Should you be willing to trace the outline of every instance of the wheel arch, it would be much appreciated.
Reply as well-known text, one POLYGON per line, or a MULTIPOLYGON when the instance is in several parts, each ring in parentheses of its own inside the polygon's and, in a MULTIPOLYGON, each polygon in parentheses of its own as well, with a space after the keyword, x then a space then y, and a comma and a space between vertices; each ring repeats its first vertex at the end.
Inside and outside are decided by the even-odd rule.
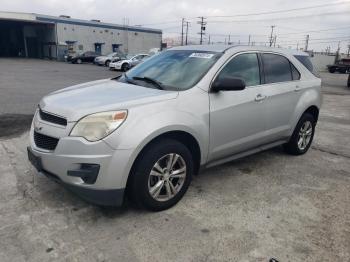
POLYGON ((302 115, 306 113, 308 113, 312 115, 316 121, 317 123, 319 116, 319 108, 315 105, 311 105, 313 106, 308 107, 303 113, 302 115))
POLYGON ((195 174, 197 174, 200 166, 201 160, 201 150, 200 145, 197 139, 193 135, 188 132, 180 130, 175 130, 171 131, 168 131, 158 135, 146 143, 138 153, 132 164, 126 183, 126 189, 129 185, 136 166, 140 159, 143 153, 151 146, 159 141, 163 139, 173 139, 182 143, 189 149, 193 157, 195 169, 195 174))

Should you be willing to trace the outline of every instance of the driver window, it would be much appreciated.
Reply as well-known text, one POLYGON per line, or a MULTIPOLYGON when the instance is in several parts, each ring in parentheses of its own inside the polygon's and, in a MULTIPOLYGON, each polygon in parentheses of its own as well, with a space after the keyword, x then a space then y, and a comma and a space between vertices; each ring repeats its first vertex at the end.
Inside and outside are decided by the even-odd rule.
POLYGON ((247 86, 251 86, 260 85, 260 74, 258 58, 256 53, 245 53, 247 54, 242 54, 235 57, 229 61, 221 71, 218 76, 218 78, 226 77, 230 77, 239 78, 244 80, 247 86))

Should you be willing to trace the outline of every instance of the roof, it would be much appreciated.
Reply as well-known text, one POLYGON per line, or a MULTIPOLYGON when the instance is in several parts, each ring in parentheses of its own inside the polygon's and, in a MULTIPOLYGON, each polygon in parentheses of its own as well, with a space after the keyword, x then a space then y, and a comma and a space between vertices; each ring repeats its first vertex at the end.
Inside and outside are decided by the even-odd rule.
POLYGON ((282 48, 278 48, 262 46, 258 46, 236 45, 230 45, 217 44, 213 45, 190 45, 184 46, 174 47, 168 50, 192 50, 199 51, 214 52, 218 52, 218 53, 233 49, 236 51, 245 51, 249 50, 260 51, 275 51, 281 53, 287 53, 293 55, 309 56, 308 55, 308 54, 304 52, 298 50, 282 48))
POLYGON ((126 30, 136 32, 142 32, 158 34, 162 34, 162 31, 158 29, 146 28, 145 27, 127 26, 118 24, 108 23, 78 19, 45 15, 33 13, 6 12, 0 12, 0 20, 6 20, 21 21, 28 22, 47 23, 51 24, 58 23, 69 24, 85 26, 99 27, 109 29, 126 30))

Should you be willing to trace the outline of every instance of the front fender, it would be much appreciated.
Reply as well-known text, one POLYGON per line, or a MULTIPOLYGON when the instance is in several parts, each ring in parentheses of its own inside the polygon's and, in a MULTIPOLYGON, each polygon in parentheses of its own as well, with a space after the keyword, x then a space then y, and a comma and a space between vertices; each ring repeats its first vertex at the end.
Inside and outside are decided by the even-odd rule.
POLYGON ((187 112, 181 111, 175 111, 171 109, 160 112, 152 113, 148 116, 139 117, 127 126, 127 132, 123 132, 120 137, 118 145, 115 144, 111 146, 117 146, 117 149, 135 149, 139 151, 152 140, 162 134, 173 131, 182 131, 190 134, 196 139, 200 147, 202 153, 201 155, 201 159, 206 159, 206 156, 208 145, 209 127, 207 122, 202 119, 197 118, 193 115, 187 112))
MULTIPOLYGON (((157 137, 165 133, 173 131, 183 131, 193 136, 196 140, 200 148, 201 156, 201 164, 205 163, 207 159, 209 143, 209 128, 208 121, 205 121, 205 118, 200 119, 187 112, 181 111, 176 111, 169 105, 175 102, 171 100, 168 104, 169 109, 157 112, 150 112, 148 107, 142 109, 130 110, 129 115, 138 115, 134 120, 123 127, 123 130, 119 130, 105 140, 107 143, 118 151, 130 152, 127 159, 122 172, 121 173, 121 185, 126 185, 129 174, 133 164, 137 157, 145 146, 157 137)), ((154 103, 152 107, 154 109, 154 103)))

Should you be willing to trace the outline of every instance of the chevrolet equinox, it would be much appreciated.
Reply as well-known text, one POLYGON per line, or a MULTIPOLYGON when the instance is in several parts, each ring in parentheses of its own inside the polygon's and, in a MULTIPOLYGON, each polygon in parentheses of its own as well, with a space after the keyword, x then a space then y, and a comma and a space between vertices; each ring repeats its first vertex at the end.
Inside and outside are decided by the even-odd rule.
POLYGON ((57 181, 86 200, 99 205, 121 206, 125 195, 141 207, 156 211, 167 209, 177 203, 187 191, 192 177, 201 168, 216 165, 281 145, 291 154, 300 155, 307 152, 312 142, 321 104, 321 80, 315 76, 307 54, 299 51, 250 46, 238 46, 203 45, 172 48, 154 56, 119 77, 80 84, 51 93, 41 100, 35 113, 30 132, 30 144, 27 157, 38 172, 57 181))

